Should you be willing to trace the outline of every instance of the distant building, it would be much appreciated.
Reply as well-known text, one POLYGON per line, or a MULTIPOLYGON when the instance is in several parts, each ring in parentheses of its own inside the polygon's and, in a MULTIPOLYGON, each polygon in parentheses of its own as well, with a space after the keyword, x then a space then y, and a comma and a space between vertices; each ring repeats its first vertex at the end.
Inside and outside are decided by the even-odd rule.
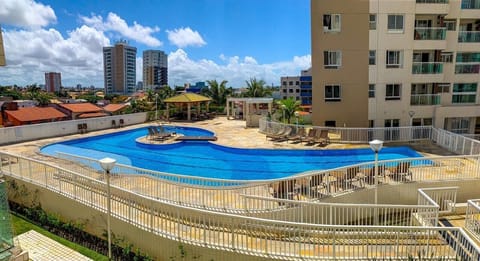
POLYGON ((168 84, 168 57, 163 51, 157 50, 147 50, 143 52, 143 86, 145 90, 157 88, 168 84))
POLYGON ((6 125, 11 125, 16 126, 28 124, 34 124, 50 122, 66 120, 67 119, 67 115, 61 112, 54 108, 50 107, 28 107, 24 108, 18 108, 14 110, 6 110, 5 113, 7 117, 6 125))
POLYGON ((5 53, 4 51, 3 40, 1 28, 0 29, 0 66, 5 66, 6 64, 5 53))
POLYGON ((188 84, 190 83, 185 84, 185 92, 194 93, 200 93, 202 89, 207 87, 206 83, 204 82, 196 82, 195 85, 188 84))
POLYGON ((57 105, 57 109, 61 111, 67 115, 69 119, 75 120, 76 119, 88 118, 108 116, 108 114, 104 113, 102 108, 90 103, 73 103, 71 104, 59 104, 57 105))
POLYGON ((136 48, 128 45, 126 41, 119 41, 112 47, 103 47, 104 73, 105 94, 133 94, 136 90, 136 48))
POLYGON ((61 87, 61 73, 57 72, 49 72, 45 73, 45 91, 50 92, 59 92, 61 87))
POLYGON ((302 70, 301 76, 289 76, 281 77, 280 86, 280 95, 281 99, 287 99, 292 98, 295 100, 301 101, 301 105, 311 105, 312 101, 312 82, 311 69, 306 70, 302 70))

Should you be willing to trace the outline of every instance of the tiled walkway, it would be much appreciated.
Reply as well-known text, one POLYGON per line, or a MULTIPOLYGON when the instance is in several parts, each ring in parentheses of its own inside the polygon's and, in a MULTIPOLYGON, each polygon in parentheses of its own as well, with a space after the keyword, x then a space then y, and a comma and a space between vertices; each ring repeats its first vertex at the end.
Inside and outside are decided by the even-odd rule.
POLYGON ((17 236, 14 241, 19 243, 23 250, 28 252, 30 260, 37 261, 60 261, 64 260, 73 261, 85 261, 92 260, 69 248, 33 230, 27 232, 17 236))

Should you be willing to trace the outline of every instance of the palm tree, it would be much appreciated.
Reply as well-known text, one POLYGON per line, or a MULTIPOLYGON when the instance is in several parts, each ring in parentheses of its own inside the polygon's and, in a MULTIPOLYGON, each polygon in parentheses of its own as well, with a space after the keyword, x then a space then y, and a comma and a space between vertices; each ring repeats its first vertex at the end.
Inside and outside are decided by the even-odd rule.
POLYGON ((148 89, 146 93, 146 98, 148 102, 152 102, 154 98, 154 94, 155 95, 152 89, 148 89))
POLYGON ((295 115, 295 112, 300 110, 300 101, 294 100, 291 96, 290 98, 282 100, 277 101, 277 105, 283 110, 282 114, 284 118, 283 120, 287 119, 287 121, 290 125, 291 121, 291 117, 295 115))
POLYGON ((228 81, 224 80, 219 84, 216 80, 207 80, 209 87, 202 90, 202 94, 204 94, 209 97, 212 98, 212 103, 220 106, 226 104, 226 101, 227 97, 233 93, 233 89, 231 87, 227 88, 226 85, 228 81))
POLYGON ((51 95, 47 93, 41 92, 42 93, 38 93, 34 99, 35 100, 37 101, 40 107, 47 106, 52 98, 52 96, 51 95))
POLYGON ((265 87, 265 81, 263 80, 258 80, 255 78, 250 78, 250 80, 246 81, 247 87, 247 92, 245 93, 245 97, 264 97, 271 96, 271 90, 265 87))

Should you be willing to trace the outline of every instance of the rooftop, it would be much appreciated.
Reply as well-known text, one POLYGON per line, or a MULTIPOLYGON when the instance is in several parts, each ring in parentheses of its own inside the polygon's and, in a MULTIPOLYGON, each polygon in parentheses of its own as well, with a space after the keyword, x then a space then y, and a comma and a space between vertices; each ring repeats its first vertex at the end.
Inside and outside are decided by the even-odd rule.
POLYGON ((98 112, 102 111, 102 108, 90 103, 73 103, 69 104, 60 104, 58 105, 74 113, 91 112, 98 112))
POLYGON ((66 117, 68 116, 52 107, 26 107, 22 108, 18 108, 17 110, 5 110, 6 114, 11 116, 18 120, 23 122, 32 121, 37 121, 54 119, 66 117))

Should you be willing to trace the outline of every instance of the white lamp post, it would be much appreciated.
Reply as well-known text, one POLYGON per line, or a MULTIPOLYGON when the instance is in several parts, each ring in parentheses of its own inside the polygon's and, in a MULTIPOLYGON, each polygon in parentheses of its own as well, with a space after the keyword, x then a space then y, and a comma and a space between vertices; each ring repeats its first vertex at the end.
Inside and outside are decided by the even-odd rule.
POLYGON ((108 158, 104 158, 99 161, 102 168, 105 172, 106 179, 107 183, 107 225, 108 253, 108 257, 110 261, 112 257, 111 244, 111 229, 110 224, 111 210, 111 206, 110 179, 110 170, 115 166, 116 160, 111 158, 106 157, 108 158))
POLYGON ((155 121, 158 121, 158 93, 155 93, 155 121))
POLYGON ((375 176, 374 175, 375 183, 375 199, 374 203, 377 204, 378 200, 377 188, 378 186, 378 154, 382 148, 383 146, 383 141, 379 140, 373 140, 369 142, 371 148, 375 153, 375 168, 374 172, 375 176))
POLYGON ((410 117, 410 129, 411 127, 410 136, 410 140, 412 140, 414 136, 413 133, 413 116, 415 115, 415 111, 409 111, 408 113, 410 117))
POLYGON ((299 113, 300 112, 296 111, 294 113, 296 120, 296 129, 298 133, 298 127, 299 117, 299 113))

